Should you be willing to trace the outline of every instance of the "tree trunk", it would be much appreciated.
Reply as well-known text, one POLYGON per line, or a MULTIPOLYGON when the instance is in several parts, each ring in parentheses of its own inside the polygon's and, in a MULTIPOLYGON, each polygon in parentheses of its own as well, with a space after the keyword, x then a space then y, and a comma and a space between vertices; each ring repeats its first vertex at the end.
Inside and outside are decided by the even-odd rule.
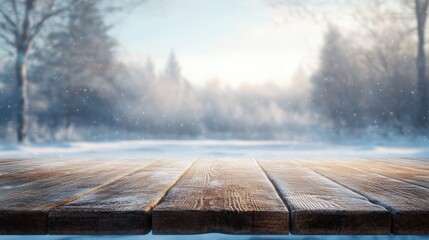
POLYGON ((417 21, 418 43, 417 63, 418 83, 418 99, 419 103, 418 116, 417 124, 421 127, 428 128, 428 110, 429 112, 428 103, 427 83, 426 76, 426 70, 425 45, 425 27, 426 19, 428 4, 428 0, 420 1, 416 0, 416 13, 417 21))
POLYGON ((21 143, 26 141, 27 133, 27 110, 28 106, 27 85, 27 74, 26 55, 26 51, 18 48, 16 59, 16 66, 17 96, 17 140, 21 143))

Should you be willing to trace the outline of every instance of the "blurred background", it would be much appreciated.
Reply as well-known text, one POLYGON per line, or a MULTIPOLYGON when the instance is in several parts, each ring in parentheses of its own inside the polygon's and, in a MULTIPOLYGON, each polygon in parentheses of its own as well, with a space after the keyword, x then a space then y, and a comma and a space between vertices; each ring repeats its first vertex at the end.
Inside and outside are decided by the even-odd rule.
POLYGON ((2 0, 0 6, 0 143, 26 142, 99 141, 126 139, 245 139, 253 140, 332 141, 380 139, 391 141, 399 139, 413 139, 426 142, 429 134, 426 40, 425 36, 428 1, 424 0, 220 0, 137 0, 117 1, 95 0, 2 0))

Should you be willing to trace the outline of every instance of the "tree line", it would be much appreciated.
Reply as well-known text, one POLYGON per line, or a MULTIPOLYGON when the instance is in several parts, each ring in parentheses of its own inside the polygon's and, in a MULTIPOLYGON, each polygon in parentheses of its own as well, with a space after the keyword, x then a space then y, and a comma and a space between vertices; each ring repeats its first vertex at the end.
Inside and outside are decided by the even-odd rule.
POLYGON ((140 67, 126 66, 118 61, 115 53, 116 45, 115 39, 109 33, 110 26, 105 22, 105 15, 123 7, 123 3, 114 6, 111 1, 93 0, 6 0, 0 2, 0 35, 2 60, 0 74, 0 132, 2 141, 47 141, 89 139, 176 137, 185 138, 206 137, 260 139, 314 139, 325 136, 351 135, 428 135, 428 94, 425 44, 426 14, 429 0, 397 1, 395 6, 405 9, 399 17, 397 9, 391 9, 382 1, 373 1, 372 11, 358 10, 355 17, 357 22, 361 24, 358 29, 348 30, 332 23, 328 25, 320 55, 318 68, 309 73, 300 68, 292 78, 293 87, 283 87, 271 82, 261 86, 244 85, 237 89, 232 88, 218 80, 213 80, 202 87, 194 86, 182 75, 180 61, 172 51, 164 67, 155 66, 150 57, 140 67))
POLYGON ((336 26, 331 23, 325 36, 325 42, 320 54, 320 67, 313 75, 312 79, 313 87, 312 93, 313 107, 328 124, 328 128, 335 133, 360 133, 364 131, 384 131, 384 134, 391 133, 407 135, 428 133, 429 119, 427 75, 425 47, 425 36, 428 0, 416 0, 414 1, 397 1, 395 7, 400 7, 400 11, 386 6, 387 1, 374 1, 371 6, 372 12, 358 12, 356 17, 361 24, 359 29, 352 33, 348 32, 343 32, 336 26))

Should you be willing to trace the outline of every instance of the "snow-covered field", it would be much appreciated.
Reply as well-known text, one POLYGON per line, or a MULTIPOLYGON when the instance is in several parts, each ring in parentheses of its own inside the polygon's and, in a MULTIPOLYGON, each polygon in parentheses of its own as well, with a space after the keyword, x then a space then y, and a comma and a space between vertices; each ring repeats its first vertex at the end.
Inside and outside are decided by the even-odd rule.
POLYGON ((429 157, 429 143, 425 142, 411 142, 377 143, 356 144, 352 142, 335 144, 329 143, 310 143, 283 141, 251 141, 229 140, 132 140, 130 141, 94 142, 67 142, 51 144, 34 144, 20 145, 14 144, 4 145, 0 145, 0 157, 42 157, 46 158, 93 157, 127 158, 144 157, 156 158, 160 157, 165 158, 195 158, 216 157, 239 158, 290 158, 309 157, 313 158, 336 157, 429 157))
MULTIPOLYGON (((203 158, 217 157, 238 158, 293 158, 308 157, 313 158, 338 157, 429 157, 429 145, 424 142, 401 142, 385 144, 376 143, 358 144, 349 143, 345 144, 304 143, 281 141, 266 141, 206 140, 142 140, 140 141, 88 142, 68 142, 52 144, 0 145, 0 158, 13 157, 39 157, 56 159, 61 158, 72 158, 76 157, 85 158, 103 157, 116 158, 203 158)), ((396 240, 429 239, 427 236, 299 236, 292 235, 282 236, 244 236, 217 234, 166 236, 160 236, 148 234, 143 236, 0 236, 0 240, 16 240, 20 239, 53 240, 119 239, 128 240, 140 239, 161 240, 173 239, 184 240, 257 240, 261 239, 274 240, 278 239, 309 240, 327 239, 332 240, 360 239, 371 240, 384 240, 391 239, 396 240)))

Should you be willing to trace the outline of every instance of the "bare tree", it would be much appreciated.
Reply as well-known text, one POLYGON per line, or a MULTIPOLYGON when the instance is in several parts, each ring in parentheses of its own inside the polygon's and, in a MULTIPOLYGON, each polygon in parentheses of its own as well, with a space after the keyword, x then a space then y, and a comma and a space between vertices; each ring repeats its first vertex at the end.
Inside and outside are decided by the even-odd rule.
POLYGON ((426 23, 429 0, 415 0, 415 13, 417 21, 418 45, 417 59, 418 87, 419 104, 418 119, 418 123, 420 127, 427 127, 429 122, 428 113, 429 110, 428 105, 428 99, 426 73, 426 67, 425 44, 425 27, 426 23))
POLYGON ((3 0, 0 4, 0 37, 10 48, 10 52, 15 54, 16 93, 17 95, 17 138, 19 142, 25 141, 27 132, 27 110, 28 106, 27 87, 27 59, 28 53, 32 46, 32 42, 46 24, 48 20, 62 13, 65 9, 64 5, 66 1, 61 2, 54 0, 3 0))

